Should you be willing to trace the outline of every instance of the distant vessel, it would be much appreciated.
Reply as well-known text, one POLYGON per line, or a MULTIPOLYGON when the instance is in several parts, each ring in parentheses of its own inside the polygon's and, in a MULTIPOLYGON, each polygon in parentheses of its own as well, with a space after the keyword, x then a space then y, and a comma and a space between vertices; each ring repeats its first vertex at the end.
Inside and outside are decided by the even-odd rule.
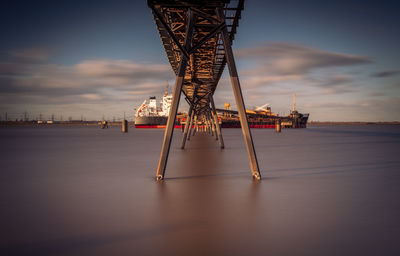
POLYGON ((167 122, 170 108, 172 101, 172 95, 168 95, 168 81, 166 85, 166 90, 159 105, 155 96, 150 97, 147 103, 146 99, 136 111, 135 116, 135 128, 164 128, 167 122))
MULTIPOLYGON (((283 128, 306 128, 308 120, 309 114, 302 114, 297 111, 295 105, 295 94, 293 100, 293 109, 288 116, 280 116, 272 112, 270 107, 266 104, 253 110, 246 109, 247 118, 250 128, 275 128, 278 121, 283 128)), ((165 128, 168 118, 170 108, 172 101, 172 95, 168 95, 168 84, 159 106, 155 96, 150 97, 148 102, 145 100, 140 107, 136 110, 135 119, 135 128, 165 128)), ((237 111, 231 110, 230 103, 225 103, 224 109, 216 109, 221 128, 240 128, 241 126, 237 111)), ((178 114, 177 119, 175 122, 175 128, 180 128, 185 122, 188 115, 178 114)))
MULTIPOLYGON (((247 117, 250 128, 275 128, 278 121, 283 128, 306 128, 309 116, 309 114, 304 114, 300 113, 296 110, 295 103, 295 95, 293 95, 293 109, 288 116, 280 116, 272 112, 270 107, 267 106, 268 104, 258 107, 253 110, 246 110, 247 117)), ((230 110, 230 103, 225 103, 225 109, 217 109, 221 123, 221 128, 237 128, 241 127, 238 112, 230 110)))

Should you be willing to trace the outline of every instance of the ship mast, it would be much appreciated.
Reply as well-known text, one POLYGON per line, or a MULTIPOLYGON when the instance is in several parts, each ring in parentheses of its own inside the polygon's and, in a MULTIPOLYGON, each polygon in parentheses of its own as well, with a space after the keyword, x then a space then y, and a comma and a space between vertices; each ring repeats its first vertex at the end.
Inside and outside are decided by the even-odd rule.
POLYGON ((164 96, 167 96, 168 94, 168 86, 169 88, 168 80, 166 80, 166 90, 164 94, 164 96))
POLYGON ((295 100, 296 94, 293 94, 293 112, 297 111, 296 110, 296 106, 295 104, 296 98, 295 100))

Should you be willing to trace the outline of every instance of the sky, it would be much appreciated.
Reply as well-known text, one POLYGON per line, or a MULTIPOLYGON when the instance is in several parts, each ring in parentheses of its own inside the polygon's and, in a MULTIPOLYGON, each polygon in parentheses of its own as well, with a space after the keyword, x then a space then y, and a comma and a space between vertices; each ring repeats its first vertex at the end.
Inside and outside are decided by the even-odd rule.
MULTIPOLYGON (((50 118, 52 114, 57 119, 75 119, 100 120, 103 116, 108 119, 120 118, 125 114, 132 119, 136 108, 147 98, 154 95, 160 100, 167 80, 172 91, 175 77, 165 53, 149 8, 145 1, 21 1, 3 1, 0 14, 0 118, 19 119, 26 115, 30 118, 50 118)), ((233 47, 246 107, 251 109, 268 103, 273 112, 286 116, 292 107, 292 95, 296 93, 296 109, 302 113, 309 113, 311 121, 400 121, 400 14, 400 1, 284 1, 266 1, 246 0, 233 47)), ((227 101, 235 108, 234 99, 227 68, 215 92, 216 106, 222 108, 227 101)), ((186 111, 189 106, 181 99, 180 110, 186 111)))

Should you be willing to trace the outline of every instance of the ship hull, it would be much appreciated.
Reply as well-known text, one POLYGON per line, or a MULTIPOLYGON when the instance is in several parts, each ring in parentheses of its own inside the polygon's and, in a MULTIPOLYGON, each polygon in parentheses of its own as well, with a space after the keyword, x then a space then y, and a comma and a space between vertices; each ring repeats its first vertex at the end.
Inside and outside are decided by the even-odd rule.
MULTIPOLYGON (((144 116, 140 117, 135 117, 135 128, 165 128, 167 123, 168 117, 158 116, 144 116)), ((301 114, 293 117, 279 117, 281 124, 282 128, 306 128, 308 119, 308 114, 303 115, 301 114)), ((250 128, 270 129, 274 129, 276 125, 278 118, 266 118, 256 119, 248 117, 248 120, 250 128)), ((221 128, 240 128, 241 126, 240 122, 238 118, 228 118, 230 119, 221 118, 221 128)), ((174 128, 181 128, 180 121, 181 120, 176 120, 174 128)))
MULTIPOLYGON (((168 117, 164 116, 142 116, 140 117, 135 117, 135 128, 165 128, 167 123, 168 117)), ((181 125, 175 123, 175 128, 181 128, 181 125)))
POLYGON ((135 117, 135 127, 140 128, 163 128, 157 126, 161 126, 165 127, 168 117, 164 116, 139 116, 135 117))
MULTIPOLYGON (((300 114, 295 117, 290 117, 268 118, 254 118, 248 117, 249 128, 273 129, 276 127, 276 121, 280 120, 282 128, 306 128, 308 120, 308 114, 300 114)), ((221 128, 242 128, 240 123, 239 118, 226 119, 221 118, 221 128)))

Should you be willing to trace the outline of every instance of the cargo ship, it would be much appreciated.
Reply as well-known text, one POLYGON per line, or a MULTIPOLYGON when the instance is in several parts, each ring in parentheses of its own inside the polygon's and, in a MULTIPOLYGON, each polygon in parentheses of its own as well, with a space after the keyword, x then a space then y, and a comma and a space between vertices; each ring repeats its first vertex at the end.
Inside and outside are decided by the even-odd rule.
MULTIPOLYGON (((250 128, 275 128, 278 121, 282 128, 306 128, 309 116, 309 114, 304 114, 300 113, 296 110, 295 99, 295 95, 293 95, 293 108, 288 116, 280 116, 272 112, 270 107, 266 104, 260 107, 257 107, 253 110, 246 110, 247 117, 250 128)), ((239 117, 237 111, 232 111, 229 103, 225 103, 224 109, 217 109, 218 116, 220 120, 220 124, 222 128, 241 128, 239 117)))
MULTIPOLYGON (((308 120, 309 114, 303 114, 296 111, 291 111, 289 115, 285 116, 271 115, 262 111, 246 110, 247 117, 250 128, 274 128, 278 122, 282 128, 306 128, 308 120)), ((218 115, 220 122, 221 128, 240 128, 241 126, 238 114, 238 112, 236 111, 221 109, 217 109, 218 115)))
MULTIPOLYGON (((246 112, 250 128, 275 128, 278 121, 282 128, 306 128, 308 120, 309 114, 303 114, 298 112, 295 107, 295 94, 294 96, 293 109, 288 116, 280 116, 272 112, 270 107, 265 105, 258 107, 253 110, 246 110, 246 112)), ((148 103, 146 99, 136 111, 135 118, 135 128, 165 128, 167 123, 170 108, 172 101, 172 95, 168 94, 168 85, 160 103, 158 104, 155 96, 150 97, 148 103)), ((240 128, 241 126, 237 111, 231 110, 230 103, 225 103, 224 109, 216 109, 221 128, 240 128)), ((177 118, 175 121, 175 128, 181 128, 187 118, 187 115, 178 113, 177 118)))
POLYGON ((164 128, 167 122, 170 108, 172 101, 172 95, 168 95, 168 83, 167 83, 165 92, 159 105, 155 96, 150 97, 148 102, 145 100, 136 111, 135 116, 135 128, 164 128))

